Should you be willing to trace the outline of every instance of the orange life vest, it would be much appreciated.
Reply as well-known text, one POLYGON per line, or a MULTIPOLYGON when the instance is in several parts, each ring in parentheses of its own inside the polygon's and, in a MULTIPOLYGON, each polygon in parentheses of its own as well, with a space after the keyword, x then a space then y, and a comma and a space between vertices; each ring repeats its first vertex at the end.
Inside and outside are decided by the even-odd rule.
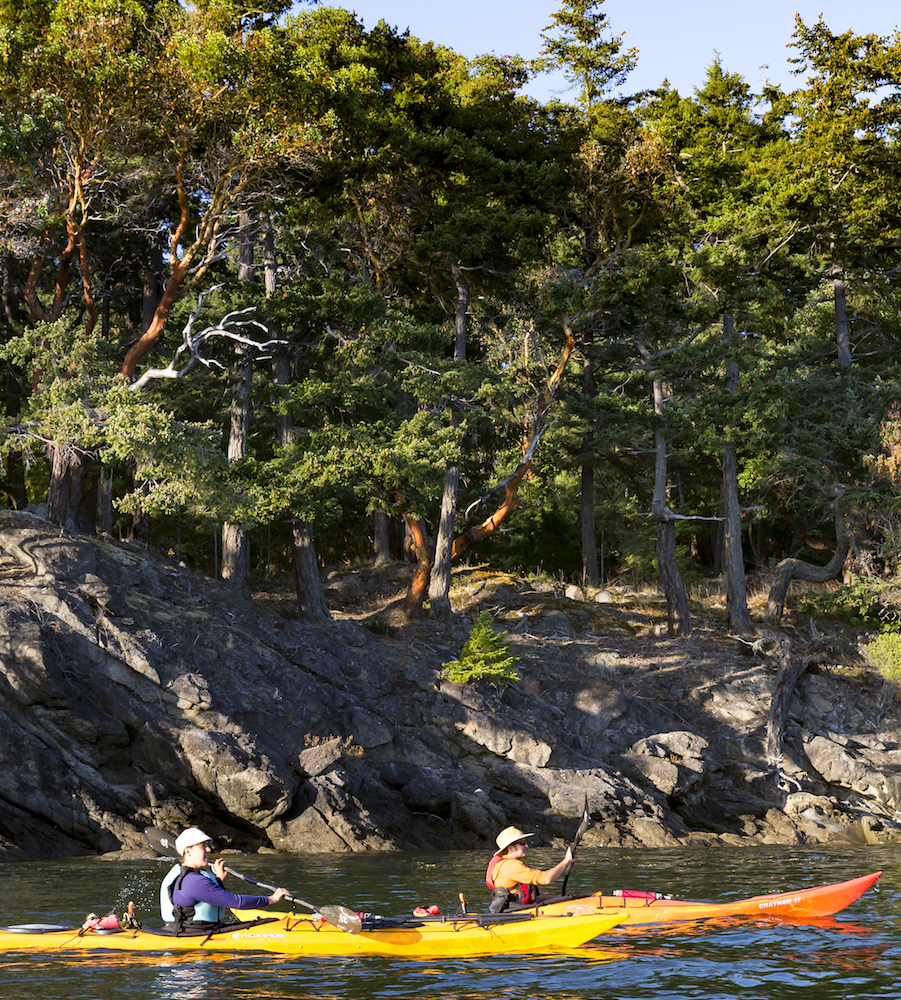
MULTIPOLYGON (((527 904, 534 902, 538 896, 538 891, 536 885, 525 883, 521 883, 510 888, 507 891, 512 894, 518 894, 520 903, 527 904)), ((495 854, 490 860, 486 873, 486 884, 489 889, 503 889, 503 887, 496 887, 494 880, 495 872, 500 862, 507 860, 506 856, 499 854, 495 854)))

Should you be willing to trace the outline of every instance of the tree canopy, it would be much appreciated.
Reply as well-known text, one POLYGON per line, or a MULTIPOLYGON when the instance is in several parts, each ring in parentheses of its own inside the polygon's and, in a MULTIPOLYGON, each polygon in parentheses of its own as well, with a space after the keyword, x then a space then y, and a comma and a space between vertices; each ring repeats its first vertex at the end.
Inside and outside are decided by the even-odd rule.
POLYGON ((367 32, 350 12, 318 5, 164 0, 31 0, 0 4, 0 181, 3 199, 2 480, 9 505, 47 504, 47 516, 72 529, 133 535, 209 571, 217 569, 216 525, 231 521, 250 532, 258 576, 283 565, 290 547, 272 527, 308 525, 320 564, 371 558, 378 519, 403 524, 427 578, 443 503, 450 506, 454 556, 595 583, 662 575, 674 630, 691 628, 680 608, 681 576, 722 571, 724 510, 735 509, 740 563, 747 571, 790 557, 828 563, 847 534, 856 572, 895 572, 899 485, 893 461, 899 399, 897 372, 901 41, 796 21, 797 89, 757 93, 716 59, 698 91, 622 94, 639 55, 615 34, 600 0, 565 0, 549 20, 541 60, 486 56, 473 60, 380 23, 367 32), (520 92, 532 74, 552 66, 564 70, 575 100, 540 104, 520 92), (236 385, 246 383, 247 446, 229 457, 236 385))

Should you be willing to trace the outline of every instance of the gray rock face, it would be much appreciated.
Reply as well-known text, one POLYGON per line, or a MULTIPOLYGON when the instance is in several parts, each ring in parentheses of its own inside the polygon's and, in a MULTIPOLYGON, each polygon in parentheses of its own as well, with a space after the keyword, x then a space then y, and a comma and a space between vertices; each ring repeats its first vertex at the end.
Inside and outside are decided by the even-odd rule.
POLYGON ((641 777, 668 798, 675 800, 688 800, 703 778, 706 772, 705 753, 710 746, 706 740, 692 732, 678 731, 658 734, 639 740, 632 746, 627 765, 639 773, 641 777))
MULTIPOLYGON (((575 601, 572 618, 557 607, 524 615, 517 642, 522 682, 500 692, 442 682, 440 664, 460 650, 465 629, 417 642, 415 654, 349 621, 314 631, 286 621, 265 628, 245 606, 231 604, 226 591, 120 544, 64 534, 32 514, 0 510, 0 841, 0 857, 44 857, 146 849, 143 828, 200 825, 225 845, 291 851, 486 848, 500 828, 513 824, 559 841, 570 840, 587 801, 594 824, 583 843, 656 846, 716 842, 813 843, 839 839, 870 842, 898 839, 901 790, 901 747, 888 724, 880 734, 850 731, 861 713, 836 679, 811 675, 800 684, 779 767, 766 760, 764 747, 773 673, 761 658, 732 675, 692 660, 690 645, 674 666, 638 665, 604 636, 626 619, 602 610, 604 635, 575 601), (536 652, 559 648, 560 663, 536 652)), ((342 573, 341 593, 356 593, 356 580, 342 573)))
POLYGON ((831 739, 823 735, 810 735, 804 742, 804 748, 811 765, 826 782, 857 793, 864 798, 880 803, 893 813, 901 814, 901 748, 889 749, 883 744, 868 747, 856 741, 840 737, 831 739))

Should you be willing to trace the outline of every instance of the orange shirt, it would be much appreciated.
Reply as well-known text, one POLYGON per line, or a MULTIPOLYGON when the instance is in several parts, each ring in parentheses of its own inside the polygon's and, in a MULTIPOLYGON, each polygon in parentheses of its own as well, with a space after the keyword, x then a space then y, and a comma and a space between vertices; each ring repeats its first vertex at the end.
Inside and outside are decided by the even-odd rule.
POLYGON ((510 858, 504 858, 495 865, 492 880, 497 887, 508 889, 520 884, 545 885, 550 884, 546 872, 528 867, 519 860, 510 858))

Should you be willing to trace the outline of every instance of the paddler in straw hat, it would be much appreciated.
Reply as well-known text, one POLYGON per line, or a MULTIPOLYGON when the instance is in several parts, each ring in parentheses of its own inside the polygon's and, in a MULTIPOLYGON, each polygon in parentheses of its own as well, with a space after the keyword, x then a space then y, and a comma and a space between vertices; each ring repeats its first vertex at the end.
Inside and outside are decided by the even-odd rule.
POLYGON ((499 913, 506 909, 511 903, 530 904, 538 900, 538 892, 535 886, 552 884, 578 858, 577 854, 568 845, 564 858, 554 867, 544 871, 528 867, 523 861, 528 845, 526 840, 534 834, 526 833, 515 827, 511 826, 501 831, 496 839, 497 851, 489 863, 486 874, 486 884, 493 892, 488 912, 499 913))

